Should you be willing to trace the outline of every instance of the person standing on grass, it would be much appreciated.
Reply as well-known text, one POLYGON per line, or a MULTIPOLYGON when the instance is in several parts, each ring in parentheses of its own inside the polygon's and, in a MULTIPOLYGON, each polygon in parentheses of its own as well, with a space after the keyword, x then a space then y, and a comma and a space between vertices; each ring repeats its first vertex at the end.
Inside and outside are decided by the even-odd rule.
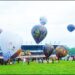
POLYGON ((29 58, 27 58, 27 59, 27 63, 29 66, 30 62, 29 58))
POLYGON ((27 62, 26 61, 26 58, 23 58, 23 63, 27 62))
POLYGON ((13 64, 17 63, 16 62, 16 59, 15 58, 12 60, 13 64))
POLYGON ((20 63, 20 58, 19 59, 18 57, 17 62, 20 63))
POLYGON ((31 53, 28 49, 27 54, 28 58, 27 59, 27 63, 29 66, 30 63, 30 59, 31 53))

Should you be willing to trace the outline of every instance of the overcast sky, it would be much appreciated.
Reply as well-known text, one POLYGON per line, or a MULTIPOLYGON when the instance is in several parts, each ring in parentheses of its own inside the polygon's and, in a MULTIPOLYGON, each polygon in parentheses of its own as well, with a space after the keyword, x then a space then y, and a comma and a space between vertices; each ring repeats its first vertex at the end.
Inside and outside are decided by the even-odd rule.
POLYGON ((51 43, 50 42, 53 44, 61 44, 66 45, 75 46, 75 31, 71 32, 70 33, 67 29, 67 25, 70 24, 74 24, 75 26, 75 1, 0 1, 0 27, 3 31, 8 30, 14 32, 18 34, 22 37, 23 41, 23 44, 36 44, 31 34, 31 30, 35 25, 40 24, 39 19, 41 16, 45 16, 46 17, 48 21, 46 25, 45 26, 47 29, 48 33, 45 39, 40 43, 39 44, 51 43))

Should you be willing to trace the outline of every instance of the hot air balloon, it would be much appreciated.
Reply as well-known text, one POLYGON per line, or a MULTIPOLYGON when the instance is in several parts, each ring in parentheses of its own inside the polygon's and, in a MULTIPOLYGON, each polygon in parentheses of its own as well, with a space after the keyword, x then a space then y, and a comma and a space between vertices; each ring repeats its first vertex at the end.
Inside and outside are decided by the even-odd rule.
POLYGON ((47 58, 52 54, 54 50, 54 46, 49 44, 47 44, 43 47, 43 51, 46 57, 47 58))
POLYGON ((37 25, 32 28, 31 33, 34 39, 37 44, 39 43, 46 37, 47 33, 47 29, 42 25, 37 25))
POLYGON ((45 25, 47 23, 47 19, 44 17, 40 17, 40 23, 41 25, 45 25))
POLYGON ((59 59, 67 55, 68 51, 66 47, 61 45, 59 46, 57 46, 56 49, 56 55, 58 58, 59 59))
POLYGON ((22 41, 21 37, 17 34, 7 31, 4 31, 0 36, 0 45, 3 55, 4 61, 6 61, 12 57, 14 58, 19 55, 19 54, 21 51, 21 47, 22 41))
POLYGON ((69 24, 67 27, 68 31, 70 32, 74 31, 75 27, 73 24, 69 24))
POLYGON ((2 29, 0 29, 0 35, 2 33, 2 29))

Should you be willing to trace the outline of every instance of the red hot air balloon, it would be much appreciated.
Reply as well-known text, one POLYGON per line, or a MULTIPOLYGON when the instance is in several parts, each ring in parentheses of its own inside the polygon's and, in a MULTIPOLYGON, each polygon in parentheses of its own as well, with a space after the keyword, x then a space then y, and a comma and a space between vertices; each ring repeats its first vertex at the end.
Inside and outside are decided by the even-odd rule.
POLYGON ((68 49, 63 46, 57 46, 56 49, 56 55, 58 58, 59 59, 67 55, 68 51, 66 50, 68 49))

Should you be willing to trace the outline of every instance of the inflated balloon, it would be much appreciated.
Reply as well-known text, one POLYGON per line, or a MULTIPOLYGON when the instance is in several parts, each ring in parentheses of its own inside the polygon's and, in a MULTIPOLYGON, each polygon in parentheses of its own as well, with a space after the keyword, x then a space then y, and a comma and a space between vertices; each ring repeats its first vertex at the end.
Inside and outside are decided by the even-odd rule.
POLYGON ((59 58, 66 56, 68 52, 66 47, 62 46, 57 46, 56 49, 56 56, 59 58))
POLYGON ((47 19, 45 17, 41 17, 40 20, 41 25, 45 25, 47 23, 47 19))
POLYGON ((0 33, 2 33, 2 29, 0 29, 0 33))
POLYGON ((47 44, 43 47, 43 51, 45 55, 47 58, 52 54, 54 50, 54 46, 47 44))
POLYGON ((75 26, 73 24, 69 24, 67 27, 68 31, 72 32, 73 30, 74 32, 75 26))
POLYGON ((33 27, 31 32, 33 37, 37 44, 41 42, 46 36, 47 34, 47 29, 43 26, 41 25, 37 25, 33 27))
POLYGON ((0 45, 3 55, 4 60, 6 61, 12 57, 14 57, 14 58, 19 55, 20 51, 21 53, 21 48, 22 40, 20 36, 14 33, 6 31, 4 31, 0 36, 0 45))

